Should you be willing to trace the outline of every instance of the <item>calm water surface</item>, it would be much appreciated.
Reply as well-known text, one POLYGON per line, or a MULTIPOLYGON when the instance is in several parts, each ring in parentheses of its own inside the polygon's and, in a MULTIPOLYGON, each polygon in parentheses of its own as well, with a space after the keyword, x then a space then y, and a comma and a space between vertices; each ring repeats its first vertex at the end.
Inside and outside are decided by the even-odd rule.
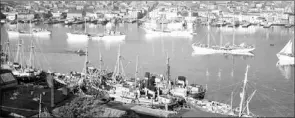
MULTIPOLYGON (((84 61, 85 57, 67 53, 67 51, 81 49, 89 48, 89 59, 92 66, 99 66, 99 53, 103 54, 104 68, 114 69, 119 43, 121 46, 121 53, 124 58, 123 63, 126 65, 125 72, 127 76, 134 76, 135 70, 136 55, 139 55, 139 65, 140 75, 143 76, 145 72, 162 73, 166 73, 166 58, 168 54, 171 59, 171 75, 173 79, 179 76, 186 76, 190 83, 197 83, 208 87, 207 98, 230 104, 231 92, 233 91, 234 98, 233 103, 234 107, 238 106, 240 100, 238 91, 240 91, 241 83, 243 81, 247 63, 250 67, 248 75, 249 84, 248 91, 248 95, 257 90, 249 105, 250 111, 258 115, 265 116, 294 116, 294 67, 276 67, 277 58, 276 53, 280 51, 289 40, 294 37, 294 29, 288 29, 281 27, 277 27, 268 29, 264 29, 256 26, 252 26, 248 28, 237 28, 235 32, 235 45, 243 42, 256 45, 255 57, 228 56, 220 55, 194 56, 192 52, 191 44, 197 41, 207 43, 207 36, 208 32, 207 27, 196 27, 195 29, 198 35, 191 38, 157 37, 145 37, 143 29, 137 28, 137 24, 126 24, 119 27, 120 31, 127 33, 126 41, 122 42, 106 41, 91 41, 85 42, 79 41, 67 40, 66 32, 77 30, 84 30, 82 25, 67 27, 62 25, 36 26, 34 27, 43 27, 51 29, 53 33, 51 37, 39 38, 34 38, 37 49, 36 55, 39 60, 35 63, 45 70, 49 70, 64 73, 71 71, 82 71, 84 61), (270 44, 276 44, 271 47, 270 44)), ((223 43, 233 43, 233 28, 210 28, 211 45, 220 45, 220 31, 222 34, 223 43)), ((1 26, 1 44, 10 38, 12 50, 16 50, 17 38, 8 37, 4 27, 16 27, 14 26, 1 26)), ((91 33, 101 33, 105 27, 92 25, 87 25, 87 31, 91 33)), ((19 37, 24 39, 27 51, 30 43, 30 37, 19 37)), ((183 116, 194 116, 194 112, 190 111, 183 116)), ((29 28, 23 24, 22 28, 29 28)))

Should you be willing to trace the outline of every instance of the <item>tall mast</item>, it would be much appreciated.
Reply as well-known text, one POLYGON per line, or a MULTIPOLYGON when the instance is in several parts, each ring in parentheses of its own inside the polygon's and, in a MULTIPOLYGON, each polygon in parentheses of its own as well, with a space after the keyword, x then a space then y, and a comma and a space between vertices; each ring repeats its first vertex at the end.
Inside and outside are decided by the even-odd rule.
POLYGON ((100 69, 102 72, 102 64, 103 62, 101 52, 99 49, 100 55, 100 69))
POLYGON ((161 28, 163 32, 164 30, 164 26, 163 22, 164 20, 163 15, 161 21, 162 21, 161 24, 161 28))
POLYGON ((220 48, 222 46, 223 40, 222 33, 220 29, 220 48))
POLYGON ((85 26, 84 33, 86 33, 86 18, 84 16, 84 24, 85 26))
POLYGON ((16 19, 16 23, 17 33, 18 31, 18 17, 17 19, 18 15, 18 13, 16 19))
POLYGON ((32 68, 34 68, 34 57, 35 51, 34 53, 33 39, 31 39, 31 42, 30 53, 29 66, 32 68))
POLYGON ((235 60, 234 56, 232 56, 232 69, 231 76, 234 77, 234 72, 235 62, 234 64, 235 60))
POLYGON ((241 117, 242 116, 243 106, 244 101, 245 97, 245 92, 247 81, 247 77, 249 66, 248 64, 247 66, 245 76, 244 83, 243 84, 243 88, 241 89, 243 89, 241 93, 240 94, 241 99, 239 107, 239 117, 241 117))
POLYGON ((115 68, 113 74, 112 78, 115 82, 117 76, 121 75, 122 73, 122 76, 126 76, 124 74, 123 65, 121 59, 122 58, 120 53, 121 51, 120 52, 120 47, 121 47, 119 43, 119 48, 117 60, 115 68), (122 72, 120 72, 121 69, 122 72))
POLYGON ((208 27, 207 25, 208 31, 207 40, 207 44, 208 46, 206 47, 210 47, 210 32, 209 19, 209 12, 208 10, 207 17, 207 23, 208 27))
POLYGON ((207 39, 207 44, 208 46, 206 47, 210 47, 210 32, 209 28, 210 29, 208 25, 208 30, 207 39))
POLYGON ((170 59, 167 53, 167 78, 170 82, 170 65, 169 62, 170 64, 170 59))
POLYGON ((21 43, 22 43, 20 38, 17 45, 17 49, 16 56, 14 62, 18 62, 19 64, 19 60, 20 56, 19 57, 20 53, 19 55, 20 51, 20 47, 22 46, 21 43))
MULTIPOLYGON (((25 62, 24 57, 24 48, 25 47, 21 46, 21 51, 20 56, 21 66, 22 70, 24 70, 24 66, 25 62)), ((23 40, 21 38, 22 42, 22 46, 23 44, 23 40)))
POLYGON ((32 32, 32 27, 31 20, 29 21, 30 23, 30 35, 32 32))
POLYGON ((137 82, 136 81, 138 77, 138 67, 139 55, 137 55, 136 62, 136 66, 135 79, 135 86, 137 82))
POLYGON ((87 71, 88 57, 88 46, 86 46, 86 54, 85 58, 84 67, 82 73, 85 73, 87 76, 87 71))
POLYGON ((8 58, 9 61, 11 57, 10 50, 10 44, 9 39, 6 43, 6 46, 5 53, 8 58))
POLYGON ((235 27, 233 27, 233 42, 232 42, 234 46, 235 44, 235 27))
POLYGON ((233 92, 231 92, 231 112, 233 109, 232 110, 233 99, 233 92))

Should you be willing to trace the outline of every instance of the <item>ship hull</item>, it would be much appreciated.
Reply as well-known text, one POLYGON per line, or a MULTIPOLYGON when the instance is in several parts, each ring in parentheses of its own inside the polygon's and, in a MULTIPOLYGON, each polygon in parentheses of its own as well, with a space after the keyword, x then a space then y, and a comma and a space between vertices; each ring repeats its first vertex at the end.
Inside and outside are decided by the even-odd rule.
POLYGON ((101 37, 101 40, 125 40, 126 35, 120 35, 116 36, 105 36, 101 37))
POLYGON ((44 31, 40 32, 34 32, 33 35, 36 36, 47 36, 51 35, 51 32, 49 31, 44 31))
POLYGON ((277 64, 280 65, 294 65, 294 57, 287 56, 285 55, 277 54, 277 56, 279 60, 277 64))
POLYGON ((200 99, 200 100, 205 98, 205 92, 199 92, 201 93, 197 93, 189 94, 189 96, 195 99, 200 99))
POLYGON ((115 35, 113 36, 98 36, 92 37, 92 40, 97 40, 112 41, 116 41, 114 40, 118 41, 122 41, 125 40, 126 36, 127 35, 115 35))
POLYGON ((17 37, 21 34, 19 32, 15 31, 7 31, 9 37, 17 37))
POLYGON ((67 35, 68 39, 72 39, 83 40, 87 40, 88 38, 88 36, 84 34, 77 34, 67 33, 67 35))
POLYGON ((245 48, 241 49, 236 49, 230 50, 226 50, 220 51, 224 53, 235 54, 239 54, 243 55, 243 54, 247 55, 255 50, 255 48, 245 48))
POLYGON ((204 47, 195 46, 193 45, 192 47, 194 51, 193 54, 204 55, 213 54, 218 53, 218 51, 210 48, 204 47))
POLYGON ((146 32, 146 36, 150 37, 163 36, 167 36, 182 37, 193 37, 191 36, 196 35, 192 32, 188 31, 178 31, 164 32, 159 31, 145 30, 146 32))
POLYGON ((38 82, 45 81, 45 77, 47 76, 43 76, 40 72, 40 74, 32 73, 21 73, 17 71, 12 71, 13 75, 15 75, 16 78, 19 83, 29 83, 38 82))
POLYGON ((216 53, 224 54, 228 54, 241 55, 245 55, 252 56, 254 55, 250 52, 252 52, 256 49, 255 48, 251 48, 235 49, 231 50, 217 49, 210 48, 197 46, 196 45, 192 45, 193 51, 194 49, 194 54, 204 54, 202 55, 211 54, 218 54, 216 53))

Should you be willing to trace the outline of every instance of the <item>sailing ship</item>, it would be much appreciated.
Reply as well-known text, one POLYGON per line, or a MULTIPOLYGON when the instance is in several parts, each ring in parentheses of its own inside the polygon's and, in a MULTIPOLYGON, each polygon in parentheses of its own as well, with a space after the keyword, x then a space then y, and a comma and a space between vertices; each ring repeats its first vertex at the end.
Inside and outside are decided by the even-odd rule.
POLYGON ((280 52, 279 52, 275 55, 277 56, 279 60, 277 64, 278 65, 294 65, 294 45, 292 41, 293 40, 289 40, 289 41, 280 52))
POLYGON ((201 55, 205 55, 218 53, 218 51, 221 51, 214 48, 210 47, 210 31, 209 22, 207 22, 208 26, 207 25, 208 29, 207 40, 207 44, 203 44, 199 42, 194 43, 193 42, 192 47, 194 51, 193 54, 201 55))
POLYGON ((84 21, 85 27, 84 32, 78 32, 66 33, 69 40, 73 39, 76 40, 88 40, 90 36, 86 31, 86 19, 84 19, 84 21))
POLYGON ((91 36, 91 39, 94 40, 112 41, 121 41, 125 40, 126 36, 126 35, 121 32, 118 32, 116 27, 117 27, 116 19, 115 18, 112 22, 108 22, 105 26, 106 29, 104 33, 100 35, 95 35, 91 36))
POLYGON ((7 65, 11 67, 10 69, 12 70, 13 75, 15 75, 19 83, 20 82, 27 83, 39 81, 45 78, 46 76, 46 74, 41 70, 36 68, 35 65, 35 48, 33 44, 33 38, 31 41, 30 51, 30 55, 28 65, 25 61, 24 54, 23 41, 21 38, 18 43, 17 51, 15 59, 13 63, 12 64, 9 60, 7 63, 7 65))
MULTIPOLYGON (((194 43, 193 42, 192 47, 194 50, 194 54, 215 54, 219 53, 224 54, 241 55, 254 56, 252 53, 255 49, 255 47, 251 45, 247 45, 244 43, 239 44, 241 45, 235 45, 235 30, 233 33, 233 45, 228 45, 230 44, 223 45, 222 42, 223 44, 222 34, 220 30, 220 44, 218 47, 217 45, 213 46, 210 47, 210 36, 208 33, 207 45, 206 45, 199 43, 194 43)), ((208 27, 208 32, 210 31, 208 27)))

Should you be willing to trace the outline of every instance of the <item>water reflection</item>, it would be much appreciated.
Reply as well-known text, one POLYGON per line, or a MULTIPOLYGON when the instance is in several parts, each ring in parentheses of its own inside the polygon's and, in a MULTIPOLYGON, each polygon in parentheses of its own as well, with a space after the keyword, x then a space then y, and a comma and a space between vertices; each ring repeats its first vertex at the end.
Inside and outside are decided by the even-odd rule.
POLYGON ((295 78, 291 76, 294 76, 294 74, 292 74, 294 71, 294 66, 285 66, 277 65, 277 66, 281 73, 285 78, 285 79, 290 80, 291 78, 295 78))
POLYGON ((68 47, 73 48, 80 48, 84 47, 88 45, 88 38, 87 40, 83 40, 77 39, 67 38, 67 41, 66 39, 68 46, 68 47))
POLYGON ((121 40, 98 40, 100 41, 93 40, 93 43, 97 42, 98 43, 103 43, 105 47, 105 50, 110 50, 112 46, 113 47, 116 47, 120 44, 125 44, 125 41, 121 40))

